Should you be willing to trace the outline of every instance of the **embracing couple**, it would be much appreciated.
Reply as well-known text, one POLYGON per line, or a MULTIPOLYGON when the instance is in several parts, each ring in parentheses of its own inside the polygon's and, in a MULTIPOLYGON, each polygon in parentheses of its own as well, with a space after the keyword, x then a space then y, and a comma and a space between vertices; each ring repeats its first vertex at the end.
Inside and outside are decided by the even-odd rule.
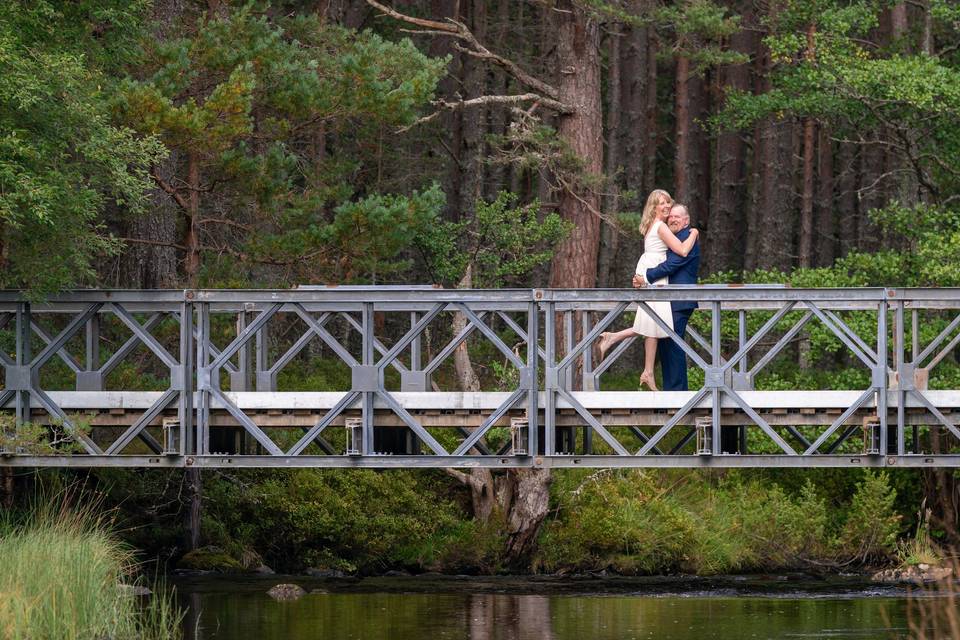
MULTIPOLYGON (((672 284, 696 284, 700 258, 697 229, 690 229, 690 216, 685 206, 674 202, 668 192, 657 189, 650 194, 645 205, 639 228, 644 237, 644 252, 638 262, 633 280, 633 287, 672 284)), ((654 374, 654 365, 658 354, 661 362, 663 386, 665 390, 688 390, 685 352, 668 335, 645 310, 638 308, 633 327, 618 332, 601 334, 599 345, 601 357, 616 343, 626 338, 643 336, 645 352, 644 369, 640 377, 641 385, 645 384, 652 390, 657 390, 654 374)), ((666 302, 648 302, 652 311, 682 339, 690 316, 697 305, 696 301, 666 302)))

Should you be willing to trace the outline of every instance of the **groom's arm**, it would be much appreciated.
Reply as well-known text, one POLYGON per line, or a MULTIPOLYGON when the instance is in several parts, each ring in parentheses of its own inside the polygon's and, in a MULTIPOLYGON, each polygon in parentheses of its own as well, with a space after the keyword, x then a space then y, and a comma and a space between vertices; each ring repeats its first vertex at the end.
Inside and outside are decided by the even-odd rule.
MULTIPOLYGON (((699 252, 691 250, 685 257, 670 251, 667 252, 667 259, 658 266, 646 271, 645 280, 649 284, 665 277, 668 277, 697 257, 699 252)), ((689 233, 689 229, 685 229, 677 234, 678 239, 684 240, 689 233)))

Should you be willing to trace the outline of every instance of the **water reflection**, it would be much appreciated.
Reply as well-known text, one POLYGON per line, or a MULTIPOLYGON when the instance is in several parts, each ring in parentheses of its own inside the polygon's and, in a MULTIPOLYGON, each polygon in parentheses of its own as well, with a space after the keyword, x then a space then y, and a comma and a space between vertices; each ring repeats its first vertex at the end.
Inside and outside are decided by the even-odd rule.
POLYGON ((466 639, 471 640, 612 640, 652 638, 659 640, 833 637, 856 638, 893 638, 906 636, 906 598, 865 594, 857 597, 812 597, 808 595, 764 597, 709 594, 656 596, 645 595, 525 595, 458 592, 424 593, 330 593, 315 591, 295 602, 276 602, 266 596, 264 584, 245 587, 220 583, 216 588, 179 586, 181 603, 189 608, 184 624, 185 640, 422 640, 466 639))
POLYGON ((549 597, 532 595, 512 595, 470 594, 469 599, 469 619, 468 624, 469 640, 525 640, 529 638, 540 638, 544 640, 554 640, 551 617, 551 601, 549 597))

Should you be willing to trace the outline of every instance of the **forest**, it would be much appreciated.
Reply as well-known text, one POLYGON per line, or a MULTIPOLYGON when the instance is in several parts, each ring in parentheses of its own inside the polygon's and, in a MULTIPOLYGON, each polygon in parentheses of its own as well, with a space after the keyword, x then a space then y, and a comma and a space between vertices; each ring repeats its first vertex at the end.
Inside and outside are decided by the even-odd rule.
MULTIPOLYGON (((643 246, 638 221, 648 192, 664 188, 688 207, 702 242, 701 282, 836 286, 960 286, 960 4, 951 0, 295 0, 232 2, 224 0, 7 0, 0 4, 0 288, 21 289, 33 300, 70 288, 287 288, 304 284, 435 284, 447 287, 627 288, 643 246)), ((531 482, 520 471, 489 479, 426 471, 235 471, 204 474, 203 483, 181 472, 107 470, 13 475, 4 470, 4 505, 79 482, 115 509, 125 539, 164 567, 377 573, 391 569, 488 573, 505 571, 730 572, 785 567, 848 567, 929 558, 933 548, 960 543, 960 475, 948 470, 738 472, 568 471, 539 483, 548 496, 531 529, 518 536, 510 497, 478 513, 476 491, 531 482)), ((816 344, 763 382, 767 388, 844 388, 856 374, 826 346, 816 344)), ((290 389, 330 389, 324 365, 304 357, 290 389)), ((940 366, 931 388, 960 388, 957 352, 940 366)), ((636 370, 621 366, 611 387, 637 389, 636 370)), ((480 367, 469 375, 495 377, 495 369, 480 367)))

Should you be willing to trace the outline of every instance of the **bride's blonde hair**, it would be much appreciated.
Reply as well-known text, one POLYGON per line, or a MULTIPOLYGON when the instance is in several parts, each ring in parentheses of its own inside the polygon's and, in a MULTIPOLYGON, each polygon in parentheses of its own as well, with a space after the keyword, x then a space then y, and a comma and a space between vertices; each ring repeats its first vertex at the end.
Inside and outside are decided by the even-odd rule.
POLYGON ((653 223, 656 218, 656 210, 662 199, 671 204, 673 200, 669 193, 661 189, 655 189, 649 195, 643 210, 642 216, 639 228, 641 235, 645 235, 653 223))

